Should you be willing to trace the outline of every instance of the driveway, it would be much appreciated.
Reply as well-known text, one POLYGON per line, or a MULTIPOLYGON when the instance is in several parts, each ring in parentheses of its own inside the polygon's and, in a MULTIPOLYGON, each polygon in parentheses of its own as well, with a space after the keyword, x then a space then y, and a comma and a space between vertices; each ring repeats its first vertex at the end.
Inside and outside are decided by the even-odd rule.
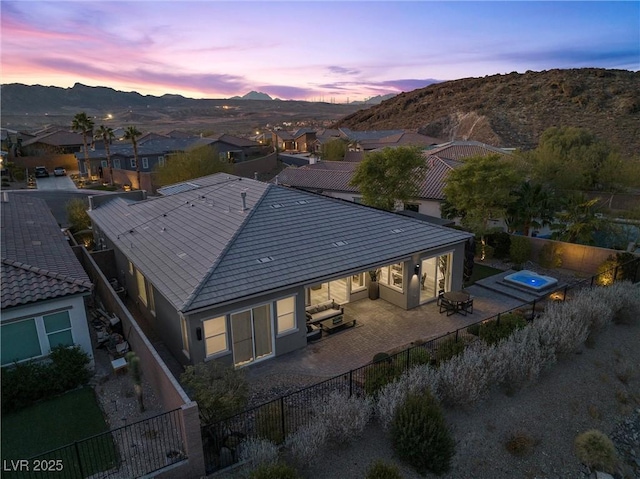
POLYGON ((74 191, 77 189, 74 183, 69 176, 58 176, 58 177, 51 175, 50 177, 44 178, 37 178, 36 181, 38 190, 43 190, 48 191, 52 190, 63 191, 74 191))

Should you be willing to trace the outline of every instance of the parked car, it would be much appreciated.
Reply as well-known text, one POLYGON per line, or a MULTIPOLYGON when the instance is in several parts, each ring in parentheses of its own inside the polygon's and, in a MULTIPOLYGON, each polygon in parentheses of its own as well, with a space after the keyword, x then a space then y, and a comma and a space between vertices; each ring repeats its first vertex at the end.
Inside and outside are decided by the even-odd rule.
POLYGON ((64 167, 59 166, 55 168, 54 167, 53 173, 54 171, 54 176, 64 176, 66 175, 66 171, 64 167))
POLYGON ((38 166, 36 167, 35 168, 35 176, 36 178, 49 177, 49 173, 45 166, 38 166))

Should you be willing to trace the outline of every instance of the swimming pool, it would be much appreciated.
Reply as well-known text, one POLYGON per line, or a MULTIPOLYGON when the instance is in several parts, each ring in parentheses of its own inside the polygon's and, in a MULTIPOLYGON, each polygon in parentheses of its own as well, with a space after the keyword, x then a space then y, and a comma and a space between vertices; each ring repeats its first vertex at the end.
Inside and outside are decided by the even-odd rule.
POLYGON ((530 270, 523 270, 508 275, 504 277, 504 281, 508 282, 536 291, 540 291, 557 284, 558 280, 552 277, 540 275, 530 270))

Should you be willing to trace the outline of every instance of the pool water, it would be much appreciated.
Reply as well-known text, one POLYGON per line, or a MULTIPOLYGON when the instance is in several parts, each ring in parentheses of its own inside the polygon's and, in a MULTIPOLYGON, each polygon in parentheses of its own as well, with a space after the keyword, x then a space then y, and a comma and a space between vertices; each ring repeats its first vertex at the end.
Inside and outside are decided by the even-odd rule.
POLYGON ((555 278, 538 274, 532 271, 527 270, 523 270, 511 274, 504 277, 504 281, 536 291, 542 290, 557 284, 558 280, 555 278))

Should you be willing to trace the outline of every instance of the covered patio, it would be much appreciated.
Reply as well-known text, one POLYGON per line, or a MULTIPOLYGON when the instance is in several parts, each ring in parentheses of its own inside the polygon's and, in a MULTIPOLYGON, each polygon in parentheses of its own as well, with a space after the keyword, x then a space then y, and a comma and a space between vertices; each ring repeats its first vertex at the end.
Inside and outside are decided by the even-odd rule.
POLYGON ((254 365, 246 369, 249 377, 261 377, 287 374, 306 375, 321 378, 332 377, 367 364, 377 352, 399 351, 410 347, 413 342, 429 340, 519 306, 521 301, 478 286, 472 286, 466 289, 474 298, 474 313, 466 316, 458 314, 448 316, 440 311, 435 301, 409 310, 405 310, 381 299, 375 300, 363 299, 343 305, 345 317, 356 320, 356 327, 349 327, 331 334, 324 333, 320 340, 309 343, 307 347, 254 365))

